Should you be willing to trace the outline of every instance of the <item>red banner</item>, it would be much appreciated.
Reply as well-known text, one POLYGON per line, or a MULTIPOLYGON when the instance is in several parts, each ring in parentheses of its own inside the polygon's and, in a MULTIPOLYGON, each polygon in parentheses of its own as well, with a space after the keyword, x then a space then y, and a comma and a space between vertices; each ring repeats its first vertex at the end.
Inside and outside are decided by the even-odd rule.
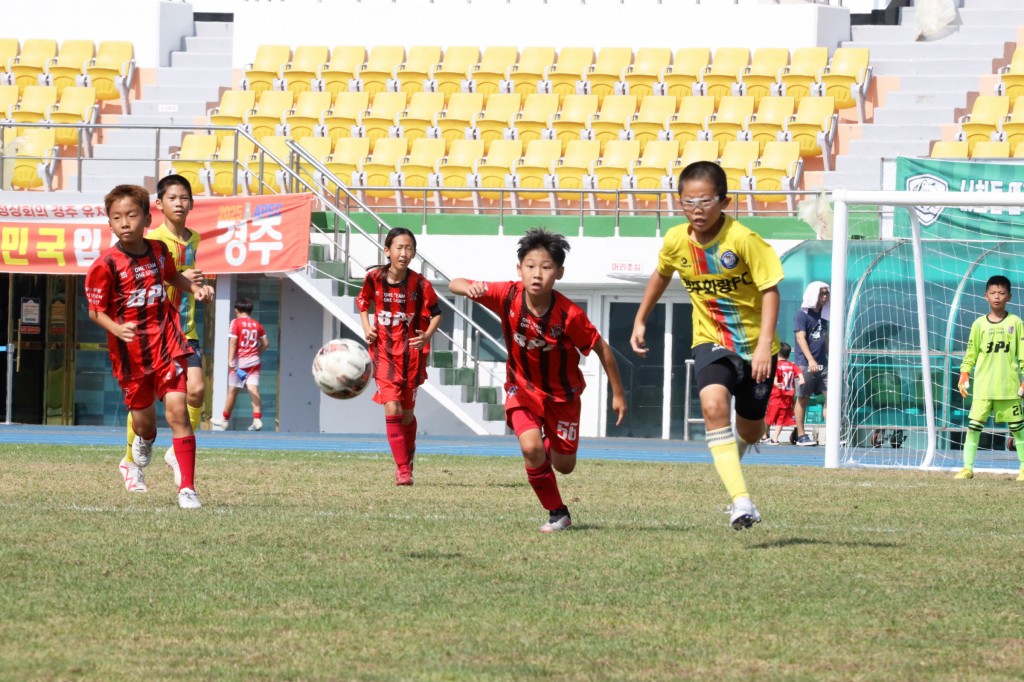
MULTIPOLYGON (((207 274, 232 274, 292 271, 304 267, 308 260, 311 211, 311 194, 294 194, 245 197, 197 198, 187 220, 188 227, 202 236, 197 258, 197 267, 207 274)), ((39 274, 85 274, 90 266, 116 239, 110 231, 103 205, 0 205, 0 272, 39 274)), ((152 228, 161 225, 164 215, 153 205, 152 228)))

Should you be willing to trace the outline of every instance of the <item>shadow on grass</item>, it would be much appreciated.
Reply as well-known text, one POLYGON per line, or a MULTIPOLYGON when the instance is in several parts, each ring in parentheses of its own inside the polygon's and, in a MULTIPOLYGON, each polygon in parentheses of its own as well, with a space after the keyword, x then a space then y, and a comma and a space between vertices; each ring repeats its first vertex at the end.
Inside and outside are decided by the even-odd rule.
POLYGON ((413 552, 405 554, 406 558, 415 559, 442 560, 460 559, 464 558, 464 554, 460 552, 438 552, 428 551, 426 552, 413 552))
POLYGON ((820 539, 806 538, 785 538, 777 540, 750 545, 750 549, 765 549, 778 548, 803 545, 825 545, 839 547, 864 547, 881 549, 898 547, 897 543, 864 541, 863 542, 843 541, 833 541, 820 539))

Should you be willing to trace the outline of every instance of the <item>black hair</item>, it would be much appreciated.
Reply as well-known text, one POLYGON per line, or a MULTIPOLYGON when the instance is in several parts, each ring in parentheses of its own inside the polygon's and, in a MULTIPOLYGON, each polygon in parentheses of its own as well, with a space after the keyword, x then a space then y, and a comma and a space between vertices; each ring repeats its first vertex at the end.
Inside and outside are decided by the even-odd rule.
POLYGON ((784 342, 780 342, 780 346, 779 355, 782 359, 787 359, 791 356, 792 348, 788 343, 784 342))
POLYGON ((169 187, 174 186, 181 186, 186 189, 190 200, 193 196, 191 184, 185 177, 175 174, 170 174, 160 179, 157 185, 157 200, 161 199, 169 187))
POLYGON ((254 305, 252 300, 244 297, 240 297, 235 301, 234 309, 238 312, 248 314, 252 313, 254 305))
POLYGON ((718 164, 710 161, 697 161, 686 166, 680 173, 678 184, 678 192, 682 194, 685 182, 702 180, 709 181, 715 188, 717 198, 723 199, 727 196, 728 186, 726 174, 718 164))
MULTIPOLYGON (((384 244, 385 249, 390 247, 395 239, 400 236, 408 236, 412 241, 415 250, 417 248, 417 244, 415 236, 413 232, 407 228, 403 227, 395 227, 390 229, 385 237, 384 244)), ((370 270, 377 269, 387 269, 391 263, 387 262, 386 263, 369 268, 370 270)))
POLYGON ((994 275, 987 280, 986 287, 986 291, 993 286, 1000 286, 1005 288, 1008 294, 1011 293, 1011 282, 1005 275, 994 275))
POLYGON ((559 268, 563 266, 567 253, 571 247, 565 237, 561 234, 549 232, 539 226, 528 230, 519 241, 517 254, 520 264, 529 252, 539 248, 544 249, 551 257, 559 268))

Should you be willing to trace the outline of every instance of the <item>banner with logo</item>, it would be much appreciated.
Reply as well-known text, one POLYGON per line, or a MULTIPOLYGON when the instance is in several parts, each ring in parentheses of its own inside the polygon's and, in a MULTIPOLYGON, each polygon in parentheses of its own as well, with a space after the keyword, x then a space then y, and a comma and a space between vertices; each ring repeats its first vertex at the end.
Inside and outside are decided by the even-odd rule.
MULTIPOLYGON (((202 236, 197 256, 197 267, 207 274, 227 274, 285 272, 303 268, 308 260, 312 195, 296 194, 245 197, 197 198, 186 222, 188 227, 202 236)), ((100 254, 117 242, 108 225, 103 205, 22 205, 0 204, 0 272, 36 274, 84 274, 100 254)), ((152 228, 163 223, 163 214, 152 205, 152 228)))
MULTIPOLYGON (((898 157, 896 166, 897 178, 896 189, 923 193, 942 191, 961 192, 992 192, 1019 193, 1024 205, 1024 166, 1011 163, 987 163, 898 157)), ((996 237, 1021 237, 1024 233, 1024 207, 966 207, 960 208, 922 205, 909 209, 897 209, 894 216, 894 236, 899 237, 911 237, 909 210, 917 212, 924 236, 928 238, 957 239, 977 238, 982 235, 996 237)))

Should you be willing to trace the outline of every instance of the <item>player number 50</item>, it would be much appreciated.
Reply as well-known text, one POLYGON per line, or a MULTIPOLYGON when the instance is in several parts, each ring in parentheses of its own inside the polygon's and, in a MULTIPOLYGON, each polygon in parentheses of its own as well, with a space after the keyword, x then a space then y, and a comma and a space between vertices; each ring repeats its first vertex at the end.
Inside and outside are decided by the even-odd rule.
POLYGON ((558 437, 566 441, 573 442, 577 440, 578 423, 563 421, 558 421, 556 430, 558 437))

